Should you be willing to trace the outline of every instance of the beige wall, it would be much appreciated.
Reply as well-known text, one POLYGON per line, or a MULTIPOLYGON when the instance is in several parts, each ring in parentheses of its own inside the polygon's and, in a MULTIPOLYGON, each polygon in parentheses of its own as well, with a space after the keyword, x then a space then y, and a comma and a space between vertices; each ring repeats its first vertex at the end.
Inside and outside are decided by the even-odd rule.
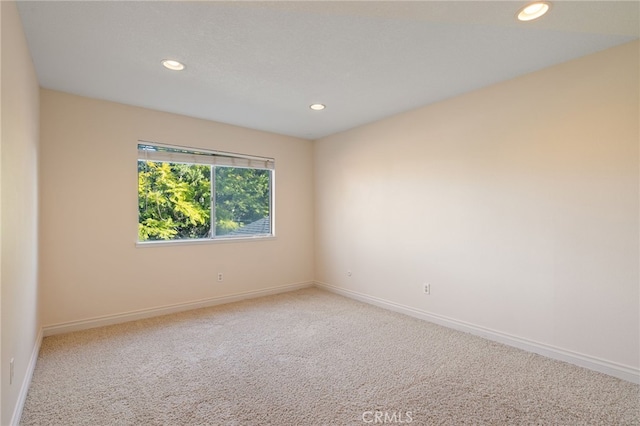
POLYGON ((48 90, 41 90, 41 284, 43 296, 42 318, 45 326, 100 317, 305 282, 313 281, 313 253, 312 143, 308 141, 114 103, 80 97, 48 90), (277 236, 276 240, 151 247, 137 247, 137 140, 150 141, 272 157, 276 159, 275 223, 277 236), (224 281, 220 283, 215 279, 218 272, 224 272, 224 281))
POLYGON ((316 280, 327 284, 482 328, 615 364, 637 368, 639 361, 639 296, 638 249, 639 131, 638 42, 634 42, 317 141, 314 146, 316 209, 316 280), (431 296, 422 295, 422 282, 431 283, 431 296))
POLYGON ((3 0, 0 4, 1 14, 1 59, 2 63, 1 84, 1 137, 0 142, 1 222, 0 291, 1 309, 1 355, 0 359, 1 403, 0 423, 7 426, 12 420, 22 391, 27 391, 29 364, 38 342, 38 269, 38 159, 39 121, 39 87, 15 3, 3 0), (9 385, 9 363, 11 358, 15 359, 15 372, 13 383, 9 385))

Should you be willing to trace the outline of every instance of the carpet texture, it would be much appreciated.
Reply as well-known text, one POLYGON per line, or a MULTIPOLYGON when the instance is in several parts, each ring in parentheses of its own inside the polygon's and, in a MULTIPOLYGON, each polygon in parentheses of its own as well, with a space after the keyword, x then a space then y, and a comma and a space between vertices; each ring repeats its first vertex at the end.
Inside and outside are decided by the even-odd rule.
POLYGON ((44 338, 21 421, 22 425, 351 425, 380 424, 455 425, 640 425, 640 391, 638 385, 372 306, 317 289, 303 290, 199 310, 44 338))

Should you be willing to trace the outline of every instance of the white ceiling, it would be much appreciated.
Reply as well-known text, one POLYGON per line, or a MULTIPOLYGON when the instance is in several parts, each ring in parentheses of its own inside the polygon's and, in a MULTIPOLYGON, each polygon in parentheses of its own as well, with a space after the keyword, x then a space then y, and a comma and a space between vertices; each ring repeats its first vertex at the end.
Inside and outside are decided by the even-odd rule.
POLYGON ((46 88, 289 135, 315 139, 623 43, 639 38, 639 1, 554 1, 550 13, 537 21, 522 24, 514 18, 517 10, 528 2, 517 1, 325 2, 213 2, 159 1, 129 2, 107 1, 94 2, 20 1, 18 5, 40 83, 46 88), (183 72, 168 71, 159 64, 164 57, 183 61, 187 67, 183 72), (324 111, 314 112, 307 107, 316 101, 328 105, 324 111))

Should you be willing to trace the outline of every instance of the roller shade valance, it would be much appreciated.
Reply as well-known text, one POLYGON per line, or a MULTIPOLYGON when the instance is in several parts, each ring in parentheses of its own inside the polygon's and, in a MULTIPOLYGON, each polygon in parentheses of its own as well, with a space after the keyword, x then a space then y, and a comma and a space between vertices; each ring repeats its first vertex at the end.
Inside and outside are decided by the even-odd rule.
POLYGON ((159 145, 142 143, 138 145, 138 160, 160 162, 178 163, 212 165, 243 168, 264 169, 272 170, 275 169, 275 160, 271 158, 249 156, 238 154, 210 151, 192 151, 186 148, 170 147, 159 145))

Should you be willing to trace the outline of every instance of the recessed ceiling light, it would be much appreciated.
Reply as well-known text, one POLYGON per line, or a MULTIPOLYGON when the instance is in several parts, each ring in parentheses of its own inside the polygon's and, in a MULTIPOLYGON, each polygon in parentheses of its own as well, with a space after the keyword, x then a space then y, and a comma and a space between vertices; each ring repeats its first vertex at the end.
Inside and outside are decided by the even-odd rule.
POLYGON ((317 111, 319 111, 325 109, 326 106, 323 104, 318 103, 310 105, 310 109, 317 111))
POLYGON ((165 68, 176 71, 180 71, 184 69, 185 65, 178 61, 169 59, 162 60, 162 64, 165 68))
POLYGON ((542 16, 547 13, 550 7, 550 3, 542 1, 540 2, 535 2, 528 5, 521 9, 517 15, 518 20, 523 21, 529 21, 534 20, 542 16))

